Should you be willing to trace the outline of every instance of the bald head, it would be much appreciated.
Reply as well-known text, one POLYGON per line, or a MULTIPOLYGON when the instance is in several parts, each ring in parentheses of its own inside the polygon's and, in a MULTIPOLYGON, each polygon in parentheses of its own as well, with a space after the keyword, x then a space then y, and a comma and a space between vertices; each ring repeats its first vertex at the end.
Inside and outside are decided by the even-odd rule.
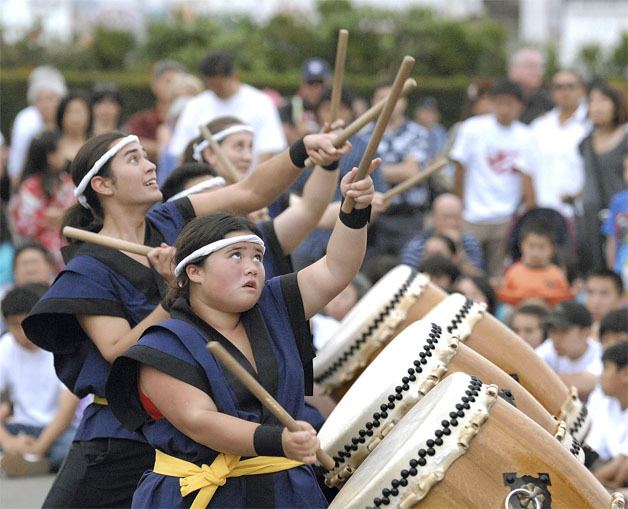
POLYGON ((527 95, 537 89, 542 85, 544 76, 544 58, 540 51, 533 48, 522 48, 513 54, 510 61, 508 71, 508 78, 521 86, 527 95))
POLYGON ((452 232, 460 232, 462 225, 462 219, 463 205, 461 200, 455 195, 450 193, 446 193, 438 196, 433 203, 432 209, 434 229, 439 233, 450 236, 452 232))

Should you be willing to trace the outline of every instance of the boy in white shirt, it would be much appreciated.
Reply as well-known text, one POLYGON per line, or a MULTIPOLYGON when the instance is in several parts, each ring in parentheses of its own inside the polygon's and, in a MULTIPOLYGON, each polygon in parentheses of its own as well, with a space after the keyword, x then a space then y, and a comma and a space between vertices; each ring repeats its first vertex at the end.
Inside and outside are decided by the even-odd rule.
POLYGON ((40 284, 29 284, 14 288, 2 299, 2 311, 8 332, 0 338, 0 392, 7 390, 13 409, 13 414, 0 422, 0 468, 7 475, 14 476, 45 473, 59 468, 72 442, 75 430, 70 426, 79 400, 62 385, 55 373, 52 354, 37 347, 26 338, 21 325, 23 320, 48 287, 40 284))
POLYGON ((534 197, 532 181, 529 175, 534 154, 531 130, 517 119, 523 108, 523 93, 517 84, 507 81, 500 81, 492 91, 495 108, 494 113, 472 117, 462 123, 450 155, 456 166, 454 192, 463 200, 465 229, 476 237, 482 245, 485 252, 489 276, 497 276, 501 271, 504 257, 502 245, 512 218, 523 200, 525 208, 534 207, 534 197))
POLYGON ((600 343, 590 338, 592 318, 586 307, 576 301, 572 300, 562 302, 556 306, 547 319, 550 340, 543 343, 535 350, 540 357, 548 363, 567 385, 576 387, 580 398, 585 401, 595 386, 603 368, 601 359, 602 349, 600 343))
POLYGON ((592 394, 587 405, 592 419, 592 426, 587 438, 587 443, 599 454, 600 466, 594 465, 593 473, 607 488, 615 490, 628 487, 628 339, 607 348, 602 357, 604 370, 600 380, 600 384, 592 394))

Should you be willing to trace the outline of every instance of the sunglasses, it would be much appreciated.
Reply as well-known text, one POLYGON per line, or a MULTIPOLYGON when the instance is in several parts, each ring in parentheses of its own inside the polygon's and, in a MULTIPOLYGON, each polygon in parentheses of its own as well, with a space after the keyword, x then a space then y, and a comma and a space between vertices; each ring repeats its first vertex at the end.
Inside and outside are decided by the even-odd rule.
POLYGON ((575 82, 571 82, 567 83, 555 83, 550 86, 554 90, 559 90, 563 89, 568 90, 574 90, 578 88, 579 84, 575 82))

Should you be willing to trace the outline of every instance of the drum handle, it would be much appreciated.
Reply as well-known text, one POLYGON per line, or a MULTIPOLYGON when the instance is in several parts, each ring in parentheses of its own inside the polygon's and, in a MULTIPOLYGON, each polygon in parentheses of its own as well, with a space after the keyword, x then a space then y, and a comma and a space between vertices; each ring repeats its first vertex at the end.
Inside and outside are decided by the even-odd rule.
POLYGON ((522 488, 518 488, 510 492, 506 498, 505 502, 504 509, 511 509, 509 503, 510 505, 510 500, 513 495, 519 493, 524 493, 528 495, 535 503, 537 509, 541 509, 541 504, 538 499, 534 494, 534 493, 526 489, 522 488))

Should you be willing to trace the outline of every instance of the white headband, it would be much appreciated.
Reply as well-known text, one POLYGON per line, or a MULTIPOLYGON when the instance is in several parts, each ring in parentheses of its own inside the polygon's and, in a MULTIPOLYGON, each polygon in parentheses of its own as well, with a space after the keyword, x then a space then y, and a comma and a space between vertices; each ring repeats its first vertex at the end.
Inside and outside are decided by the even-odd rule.
POLYGON ((233 134, 241 132, 246 132, 255 133, 252 127, 248 125, 244 124, 236 124, 238 125, 233 125, 224 129, 220 131, 215 134, 212 134, 212 138, 217 142, 221 141, 227 137, 233 134))
POLYGON ((263 240, 256 235, 250 234, 225 238, 211 243, 197 250, 185 257, 182 261, 178 263, 175 269, 175 276, 179 277, 187 265, 197 260, 214 252, 239 242, 247 242, 259 245, 262 249, 263 254, 265 251, 265 246, 263 240))
POLYGON ((93 177, 98 174, 101 168, 125 146, 133 142, 139 143, 139 138, 134 135, 128 135, 120 140, 112 147, 108 150, 96 161, 92 167, 81 180, 79 184, 74 191, 74 195, 78 200, 81 205, 85 208, 91 209, 84 194, 86 188, 93 177))
POLYGON ((167 200, 167 203, 189 195, 199 193, 211 189, 218 187, 225 187, 225 182, 224 178, 220 177, 212 177, 205 180, 194 185, 189 188, 182 191, 176 194, 167 200))
POLYGON ((204 140, 197 144, 194 144, 193 149, 193 159, 199 163, 205 163, 202 153, 205 149, 209 147, 209 142, 206 140, 204 140))

